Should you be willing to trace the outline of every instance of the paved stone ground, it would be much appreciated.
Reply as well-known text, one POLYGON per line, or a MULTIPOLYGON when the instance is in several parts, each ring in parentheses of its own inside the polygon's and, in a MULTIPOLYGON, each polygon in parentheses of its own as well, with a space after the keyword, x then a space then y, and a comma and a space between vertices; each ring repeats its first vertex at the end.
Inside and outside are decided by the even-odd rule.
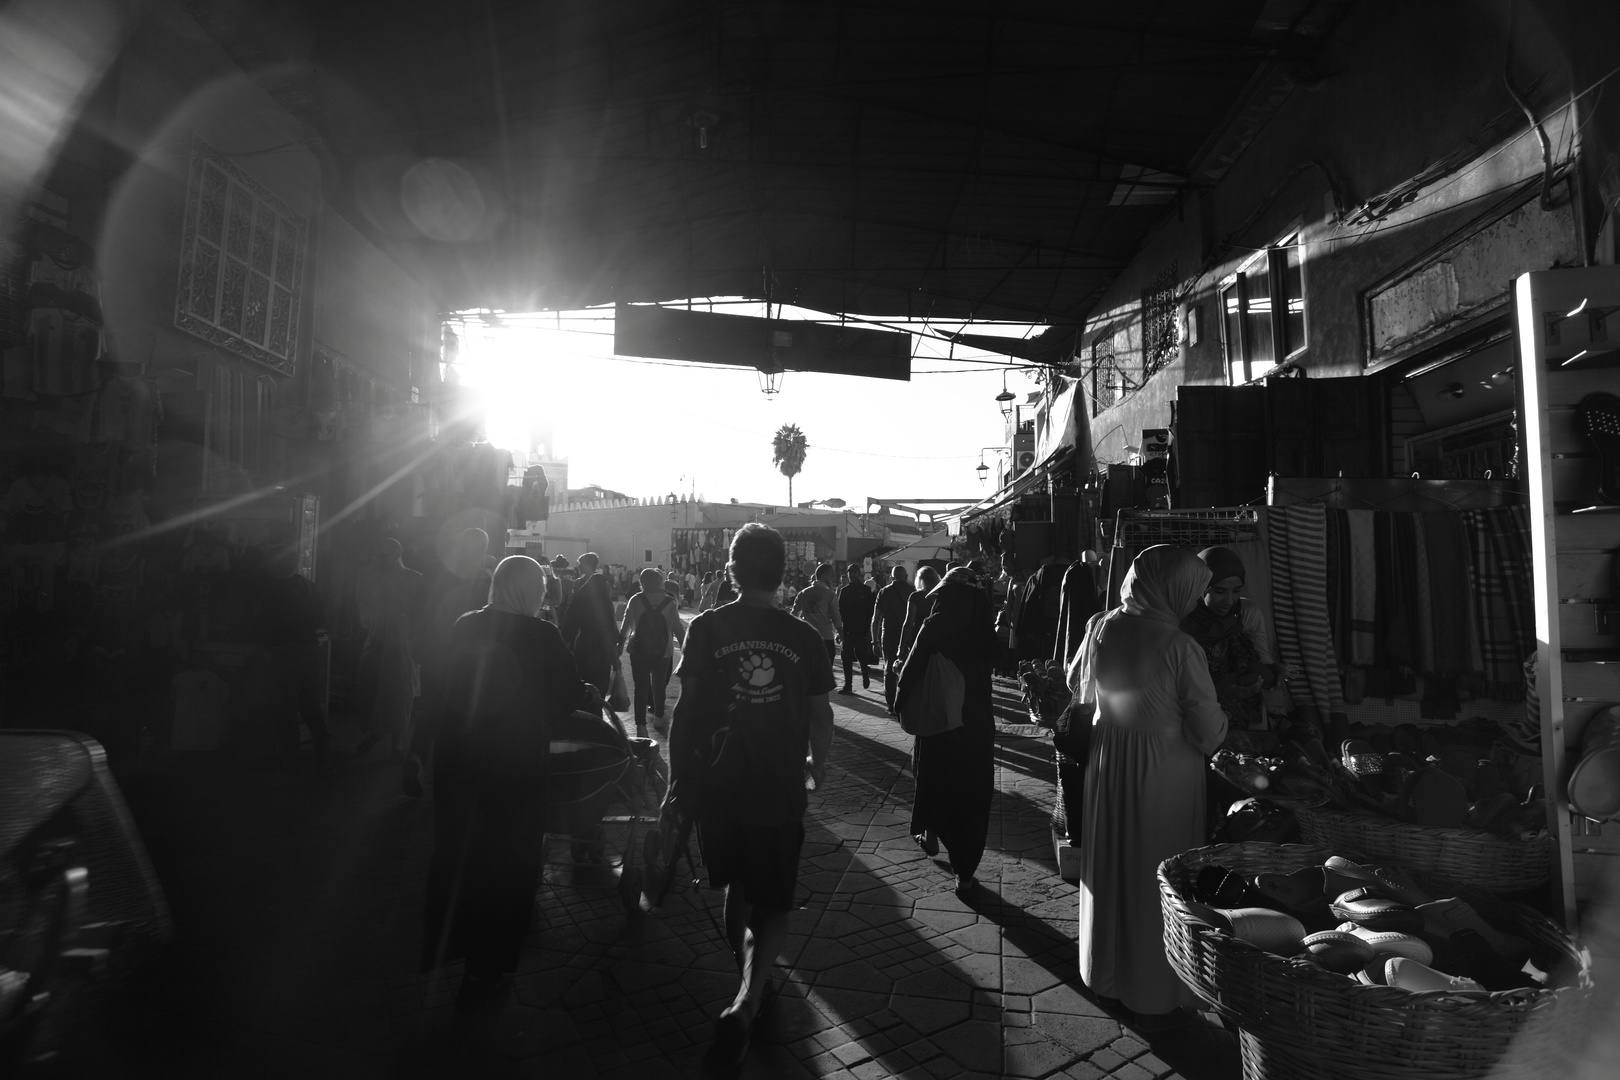
MULTIPOLYGON (((400 796, 396 764, 341 754, 337 775, 296 777, 155 755, 124 775, 125 789, 175 913, 177 937, 86 1032, 63 1069, 101 1077, 679 1077, 696 1075, 716 1015, 735 990, 731 961, 716 931, 720 894, 680 884, 660 909, 627 918, 611 870, 572 867, 567 842, 555 842, 512 1000, 497 1014, 463 1020, 451 1007, 459 967, 431 976, 416 971, 422 880, 429 852, 430 805, 400 796)), ((958 900, 945 864, 924 857, 906 833, 912 787, 906 738, 871 692, 835 698, 837 730, 827 784, 812 797, 798 911, 781 968, 782 995, 758 1029, 746 1076, 762 1078, 1025 1077, 1227 1080, 1240 1074, 1235 1041, 1212 1020, 1165 1035, 1138 1035, 1094 1000, 1076 978, 1075 888, 1056 877, 1047 823, 1054 794, 1050 746, 1026 727, 1005 726, 997 743, 997 793, 979 900, 958 900)), ((339 725, 338 746, 353 745, 353 729, 339 725)))

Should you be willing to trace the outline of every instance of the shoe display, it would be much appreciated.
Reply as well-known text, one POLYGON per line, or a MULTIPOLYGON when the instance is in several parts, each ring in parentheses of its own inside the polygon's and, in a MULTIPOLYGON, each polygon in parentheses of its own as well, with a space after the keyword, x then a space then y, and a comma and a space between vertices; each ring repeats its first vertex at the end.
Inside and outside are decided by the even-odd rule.
POLYGON ((1403 933, 1374 931, 1347 921, 1338 928, 1342 931, 1354 935, 1369 945, 1380 960, 1398 956, 1416 960, 1425 964, 1433 964, 1434 952, 1427 942, 1416 936, 1403 933))
POLYGON ((1331 872, 1328 891, 1334 896, 1364 886, 1375 885, 1394 899, 1413 906, 1429 902, 1435 898, 1423 892, 1402 870, 1386 867, 1369 867, 1338 856, 1334 856, 1324 861, 1324 869, 1331 872))
POLYGON ((1253 879, 1253 889, 1271 903, 1287 908, 1301 907, 1322 899, 1326 893, 1324 867, 1307 866, 1287 874, 1273 873, 1261 873, 1253 879))
POLYGON ((1385 966, 1387 962, 1386 958, 1379 957, 1354 974, 1356 981, 1365 985, 1385 985, 1385 966))
POLYGON ((1375 950, 1367 941, 1353 933, 1337 931, 1325 931, 1306 936, 1302 942, 1305 953, 1312 960, 1323 967, 1341 974, 1351 974, 1365 967, 1375 959, 1375 950))
POLYGON ((1378 886, 1368 886, 1341 895, 1332 901, 1330 909, 1337 918, 1376 931, 1414 932, 1424 929, 1424 917, 1413 907, 1392 899, 1378 886))
POLYGON ((1194 886, 1196 900, 1218 909, 1267 906, 1268 900, 1253 888, 1243 875, 1218 864, 1209 864, 1201 869, 1194 886))
POLYGON ((1474 934, 1497 959, 1518 965, 1530 958, 1531 944, 1521 938, 1500 931, 1486 922, 1470 904, 1461 899, 1449 898, 1418 906, 1415 910, 1422 920, 1421 930, 1427 935, 1455 944, 1459 935, 1464 932, 1474 934))
POLYGON ((1254 907, 1234 909, 1220 909, 1194 903, 1187 905, 1194 917, 1214 928, 1228 933, 1265 951, 1284 956, 1293 956, 1301 951, 1306 933, 1304 926, 1293 916, 1270 909, 1254 907))
POLYGON ((1489 993, 1486 989, 1474 980, 1458 976, 1451 976, 1412 959, 1397 957, 1385 961, 1384 980, 1386 985, 1418 993, 1441 991, 1479 993, 1489 993))

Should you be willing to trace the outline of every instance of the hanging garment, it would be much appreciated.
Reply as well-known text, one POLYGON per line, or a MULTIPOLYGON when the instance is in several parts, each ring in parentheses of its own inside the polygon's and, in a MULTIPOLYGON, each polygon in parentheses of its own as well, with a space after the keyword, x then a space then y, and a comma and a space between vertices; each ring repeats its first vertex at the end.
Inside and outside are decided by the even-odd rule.
POLYGON ((1412 599, 1416 612, 1417 639, 1416 656, 1417 667, 1420 672, 1430 673, 1435 670, 1434 624, 1428 544, 1426 525, 1427 514, 1417 513, 1409 515, 1412 523, 1415 570, 1415 591, 1412 599))
POLYGON ((1345 510, 1328 508, 1326 512, 1328 601, 1330 626, 1335 647, 1335 656, 1341 669, 1350 665, 1350 609, 1353 587, 1348 516, 1345 510))
POLYGON ((1374 522, 1377 575, 1377 603, 1375 664, 1394 670, 1416 669, 1417 612, 1413 602, 1417 579, 1415 565, 1415 541, 1410 513, 1376 512, 1374 522))
POLYGON ((1342 712, 1344 702, 1334 658, 1327 608, 1325 512, 1320 503, 1273 508, 1263 520, 1270 552, 1277 639, 1284 660, 1304 672, 1308 698, 1325 719, 1331 712, 1342 712))
POLYGON ((1497 700, 1514 701, 1524 696, 1522 661, 1535 647, 1534 599, 1531 590, 1532 559, 1528 512, 1522 505, 1466 511, 1462 514, 1470 535, 1471 553, 1470 576, 1477 603, 1475 610, 1485 694, 1497 700))
POLYGON ((1477 672, 1479 668, 1475 661, 1477 630, 1473 615, 1474 597, 1471 590, 1469 569, 1470 559, 1469 532, 1462 513, 1424 513, 1425 546, 1427 551, 1434 658, 1431 672, 1442 675, 1462 675, 1477 672))
POLYGON ((1347 515, 1350 534, 1350 557, 1352 572, 1352 587, 1350 611, 1350 663, 1367 667, 1375 662, 1377 655, 1377 609, 1378 587, 1376 550, 1373 510, 1348 510, 1347 515))

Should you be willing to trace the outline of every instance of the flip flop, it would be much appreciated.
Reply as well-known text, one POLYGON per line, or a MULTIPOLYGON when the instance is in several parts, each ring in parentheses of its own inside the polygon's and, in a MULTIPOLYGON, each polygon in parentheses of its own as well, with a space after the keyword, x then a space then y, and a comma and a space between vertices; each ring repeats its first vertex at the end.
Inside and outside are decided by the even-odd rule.
POLYGON ((1605 391, 1585 395, 1576 408, 1576 429, 1596 446, 1599 465, 1597 495, 1599 500, 1610 505, 1620 504, 1620 397, 1605 391))

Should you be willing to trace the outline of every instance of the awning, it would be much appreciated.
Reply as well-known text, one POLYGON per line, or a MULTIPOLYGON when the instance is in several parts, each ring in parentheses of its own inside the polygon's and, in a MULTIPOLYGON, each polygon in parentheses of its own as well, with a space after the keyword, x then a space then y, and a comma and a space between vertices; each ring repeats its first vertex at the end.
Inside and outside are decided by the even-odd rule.
POLYGON ((1036 443, 1036 469, 1048 466, 1060 452, 1072 448, 1085 455, 1079 465, 1084 471, 1091 467, 1090 411, 1082 380, 1057 376, 1051 390, 1036 409, 1035 423, 1036 443))
POLYGON ((892 561, 947 559, 951 556, 952 544, 951 538, 947 533, 942 531, 923 537, 886 554, 885 559, 892 561))

